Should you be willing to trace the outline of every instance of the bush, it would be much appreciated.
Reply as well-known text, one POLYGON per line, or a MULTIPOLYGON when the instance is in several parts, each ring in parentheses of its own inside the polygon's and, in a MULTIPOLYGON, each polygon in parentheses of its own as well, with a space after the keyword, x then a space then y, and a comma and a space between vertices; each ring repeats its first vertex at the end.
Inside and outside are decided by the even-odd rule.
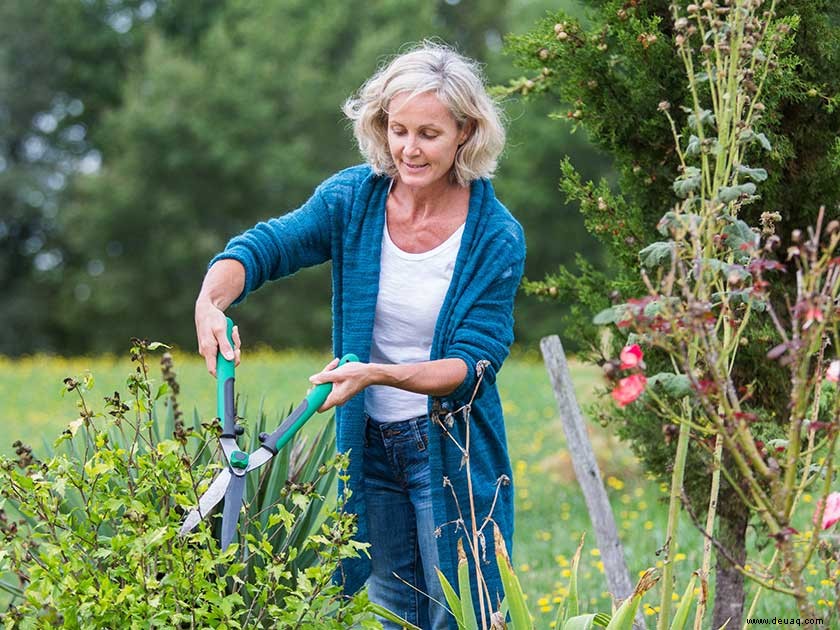
MULTIPOLYGON (((38 460, 29 447, 16 443, 17 460, 0 458, 0 534, 4 540, 0 556, 0 572, 16 576, 17 584, 1 581, 0 586, 14 597, 1 619, 7 628, 179 627, 183 628, 298 627, 315 628, 380 627, 365 596, 345 597, 333 580, 341 559, 359 554, 363 546, 352 540, 355 529, 354 516, 344 512, 343 500, 323 508, 323 495, 346 467, 347 455, 328 458, 333 442, 319 435, 307 449, 301 440, 281 453, 274 465, 258 479, 249 480, 248 505, 240 527, 240 542, 221 553, 213 533, 215 518, 206 519, 188 538, 177 537, 184 513, 192 507, 220 467, 206 464, 213 458, 218 422, 201 424, 196 416, 193 429, 185 428, 177 402, 178 388, 169 356, 164 356, 164 383, 156 389, 149 377, 148 352, 161 346, 135 340, 130 354, 138 366, 128 380, 129 397, 125 400, 117 393, 105 399, 105 413, 94 413, 83 396, 92 386, 92 377, 65 380, 66 390, 78 394, 79 416, 55 443, 61 450, 38 460), (166 402, 165 438, 161 438, 155 412, 156 403, 166 402)), ((262 414, 251 441, 266 423, 262 414)))

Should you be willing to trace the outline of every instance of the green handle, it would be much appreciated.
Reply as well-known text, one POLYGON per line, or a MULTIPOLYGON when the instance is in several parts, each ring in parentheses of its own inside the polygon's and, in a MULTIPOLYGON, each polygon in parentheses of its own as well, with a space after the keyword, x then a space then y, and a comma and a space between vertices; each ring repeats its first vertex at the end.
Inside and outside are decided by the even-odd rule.
MULTIPOLYGON (((280 450, 293 436, 296 432, 323 404, 332 390, 332 383, 323 383, 314 387, 304 400, 295 411, 266 441, 269 445, 275 440, 275 452, 280 450)), ((337 367, 349 362, 359 362, 358 356, 351 353, 343 356, 337 367)))
MULTIPOLYGON (((223 424, 223 434, 233 434, 235 420, 234 403, 234 397, 235 365, 234 361, 224 358, 220 348, 217 354, 217 416, 223 424)), ((227 326, 226 332, 228 341, 233 349, 232 332, 234 324, 230 318, 226 318, 227 326)))

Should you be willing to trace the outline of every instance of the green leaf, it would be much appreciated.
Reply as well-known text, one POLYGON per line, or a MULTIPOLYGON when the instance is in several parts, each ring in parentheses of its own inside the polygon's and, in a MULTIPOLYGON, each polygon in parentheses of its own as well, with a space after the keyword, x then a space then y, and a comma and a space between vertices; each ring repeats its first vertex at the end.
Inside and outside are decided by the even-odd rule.
POLYGON ((639 252, 642 264, 648 268, 654 268, 661 265, 666 264, 671 262, 673 258, 675 245, 674 241, 667 241, 665 242, 656 242, 649 245, 639 252))
POLYGON ((755 138, 761 145, 765 150, 769 151, 773 148, 769 140, 764 133, 759 133, 755 135, 755 138))
POLYGON ((648 382, 649 386, 661 387, 670 396, 677 398, 681 398, 691 393, 690 381, 686 375, 666 372, 661 372, 648 378, 648 382))
POLYGON ((624 319, 625 309, 624 305, 613 306, 599 312, 593 319, 593 324, 601 326, 615 323, 624 319))
POLYGON ((669 630, 684 630, 692 604, 694 587, 696 575, 692 575, 688 585, 681 599, 669 630))
POLYGON ((466 557, 463 551, 463 546, 461 540, 459 539, 458 551, 459 557, 458 567, 457 571, 458 575, 458 583, 463 622, 466 630, 478 630, 477 616, 474 607, 470 582, 469 567, 466 557))
POLYGON ((459 629, 464 630, 465 628, 461 604, 458 595, 443 573, 435 566, 436 572, 451 613, 454 616, 459 629))
POLYGON ((414 625, 391 611, 380 605, 373 602, 368 602, 367 606, 369 607, 372 612, 408 630, 422 630, 422 629, 414 625))
POLYGON ((766 169, 762 168, 751 168, 747 166, 743 165, 739 165, 738 172, 745 175, 749 177, 754 181, 759 183, 767 180, 768 176, 766 169))
POLYGON ((172 348, 168 345, 161 342, 152 342, 148 344, 148 349, 152 351, 157 350, 161 348, 167 349, 167 350, 172 348))
POLYGON ((750 181, 746 183, 729 187, 721 187, 718 192, 717 199, 725 204, 736 200, 743 195, 750 196, 754 194, 756 190, 756 185, 750 181))
MULTIPOLYGON (((759 236, 751 229, 749 225, 740 219, 736 219, 728 215, 724 215, 729 223, 722 231, 727 237, 727 244, 735 253, 741 253, 741 250, 754 247, 759 236)), ((741 258, 748 258, 747 254, 743 253, 741 258)))
POLYGON ((672 187, 676 195, 682 198, 686 198, 691 193, 700 189, 702 180, 701 171, 695 167, 686 167, 685 172, 675 180, 672 187))
MULTIPOLYGON (((708 124, 715 125, 715 117, 712 111, 707 109, 705 109, 700 112, 700 116, 699 121, 702 126, 708 124)), ((697 117, 695 113, 693 113, 688 116, 688 124, 692 127, 697 127, 697 117)), ((692 136, 692 140, 696 137, 692 136)), ((699 144, 699 138, 698 140, 698 146, 699 144)))
POLYGON ((562 625, 562 630, 592 630, 595 624, 595 614, 586 614, 582 615, 578 615, 570 618, 562 625))
POLYGON ((688 145, 686 147, 685 151, 685 155, 688 156, 698 155, 701 151, 701 142, 698 136, 692 134, 689 139, 688 145))
POLYGON ((510 563, 509 557, 506 550, 504 541, 498 528, 494 522, 494 539, 497 564, 505 594, 509 607, 512 627, 518 630, 528 630, 534 627, 526 605, 523 591, 510 563))

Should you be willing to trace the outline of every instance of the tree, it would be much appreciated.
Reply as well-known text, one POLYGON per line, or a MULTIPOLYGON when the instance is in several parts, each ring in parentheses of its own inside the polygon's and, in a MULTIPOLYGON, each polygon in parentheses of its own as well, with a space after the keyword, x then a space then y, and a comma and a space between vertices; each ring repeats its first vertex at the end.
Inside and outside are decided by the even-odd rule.
MULTIPOLYGON (((606 183, 585 182, 570 161, 563 164, 561 186, 569 198, 579 202, 589 229, 608 249, 614 272, 609 276, 583 264, 578 274, 566 269, 527 286, 534 293, 582 305, 567 322, 587 338, 593 359, 606 360, 591 316, 610 305, 612 299, 645 293, 635 271, 638 263, 635 252, 657 239, 656 223, 675 198, 670 185, 676 175, 672 133, 666 118, 655 114, 659 103, 667 101, 674 112, 688 102, 680 59, 673 52, 674 36, 668 1, 644 2, 594 1, 589 25, 561 12, 543 21, 530 34, 510 40, 509 46, 523 66, 537 74, 513 83, 512 91, 541 93, 569 104, 567 119, 588 131, 594 142, 612 157, 619 176, 617 193, 606 183)), ((837 108, 840 10, 835 3, 791 1, 777 7, 796 31, 795 45, 764 89, 765 116, 756 130, 772 149, 768 169, 772 176, 762 189, 762 198, 744 209, 742 216, 748 223, 768 225, 774 221, 796 226, 812 224, 821 204, 834 209, 840 201, 840 182, 834 175, 840 156, 840 112, 837 108)), ((787 379, 785 371, 763 359, 775 336, 768 326, 753 335, 736 365, 736 382, 755 387, 750 407, 769 436, 777 432, 776 418, 786 417, 777 406, 787 379)), ((621 412, 604 405, 598 412, 628 440, 649 470, 665 478, 674 449, 662 427, 646 414, 621 412)), ((730 570, 725 559, 719 557, 714 627, 720 626, 729 615, 740 617, 744 586, 738 573, 730 570)), ((720 537, 729 549, 744 549, 748 514, 740 509, 720 515, 720 537)), ((696 449, 688 482, 696 505, 705 485, 704 462, 696 449)), ((720 505, 736 506, 731 486, 724 487, 720 505)), ((760 163, 760 143, 756 142, 755 163, 760 163)))

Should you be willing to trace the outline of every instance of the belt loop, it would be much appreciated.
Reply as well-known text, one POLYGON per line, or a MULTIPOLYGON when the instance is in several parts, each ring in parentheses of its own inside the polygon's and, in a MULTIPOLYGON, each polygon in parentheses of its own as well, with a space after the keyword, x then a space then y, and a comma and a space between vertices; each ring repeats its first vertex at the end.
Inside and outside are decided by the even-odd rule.
POLYGON ((411 420, 411 426, 414 432, 415 438, 417 445, 418 451, 424 451, 426 448, 426 444, 423 438, 422 432, 420 429, 420 420, 426 418, 426 416, 421 416, 411 420))

